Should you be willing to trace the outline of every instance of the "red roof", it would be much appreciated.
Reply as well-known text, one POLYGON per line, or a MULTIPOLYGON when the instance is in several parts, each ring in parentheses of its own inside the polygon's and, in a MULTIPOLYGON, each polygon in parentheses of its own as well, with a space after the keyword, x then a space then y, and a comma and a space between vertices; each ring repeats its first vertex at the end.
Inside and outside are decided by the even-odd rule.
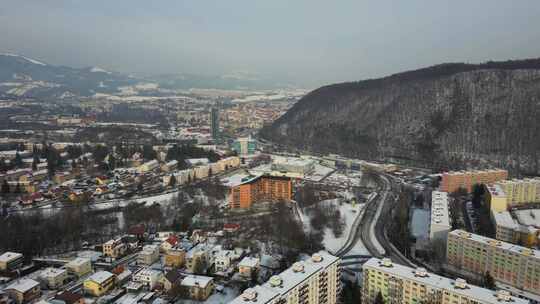
POLYGON ((166 240, 166 242, 167 242, 173 246, 176 246, 174 245, 178 244, 179 240, 177 236, 173 235, 169 236, 166 240))
POLYGON ((240 224, 234 223, 225 223, 223 227, 224 229, 229 230, 235 230, 240 228, 241 227, 240 224))

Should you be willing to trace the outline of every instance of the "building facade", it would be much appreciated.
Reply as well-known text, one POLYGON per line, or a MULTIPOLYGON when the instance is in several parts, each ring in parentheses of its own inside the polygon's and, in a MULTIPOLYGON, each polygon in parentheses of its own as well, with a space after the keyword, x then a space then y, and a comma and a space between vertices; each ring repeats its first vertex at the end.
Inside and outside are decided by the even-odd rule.
POLYGON ((219 129, 219 124, 220 120, 219 115, 219 108, 217 107, 213 107, 211 108, 210 119, 210 125, 212 138, 215 140, 219 139, 220 130, 219 129))
POLYGON ((340 259, 325 252, 320 252, 315 254, 309 259, 293 264, 293 266, 278 275, 272 276, 268 282, 245 290, 242 295, 233 300, 230 304, 240 304, 248 302, 254 302, 262 304, 272 303, 273 304, 297 303, 308 304, 336 304, 341 291, 340 274, 340 259))
POLYGON ((86 258, 79 257, 71 261, 66 264, 66 268, 68 271, 68 273, 73 274, 79 277, 83 276, 91 272, 92 270, 91 260, 86 258))
POLYGON ((110 272, 104 271, 100 271, 95 273, 86 280, 84 281, 83 286, 85 293, 98 297, 101 296, 114 288, 116 276, 110 272))
POLYGON ((494 291, 468 284, 465 280, 461 279, 453 280, 430 273, 422 268, 412 268, 393 263, 387 258, 382 259, 372 258, 363 265, 362 298, 362 303, 374 303, 379 293, 381 294, 385 303, 422 303, 445 304, 466 304, 473 303, 477 304, 500 303, 509 303, 522 304, 529 303, 525 300, 511 296, 507 291, 494 291))
POLYGON ((448 233, 451 229, 449 214, 448 202, 448 192, 434 191, 432 193, 431 215, 429 236, 431 240, 438 239, 442 240, 446 240, 448 233))
POLYGON ((454 230, 448 234, 447 249, 447 260, 448 264, 456 268, 482 276, 489 272, 496 281, 533 294, 540 295, 540 251, 524 247, 466 232, 462 230, 454 230))
POLYGON ((274 176, 260 176, 244 180, 239 184, 231 187, 229 195, 229 207, 233 209, 236 208, 250 208, 252 204, 261 201, 290 201, 292 198, 292 183, 291 178, 274 176))
POLYGON ((246 137, 244 138, 239 138, 235 140, 232 146, 232 149, 237 152, 237 154, 241 156, 250 155, 254 154, 256 150, 257 146, 256 141, 254 140, 250 137, 246 137))
POLYGON ((496 184, 499 185, 506 195, 509 206, 514 206, 527 203, 533 203, 540 202, 540 178, 529 178, 525 179, 517 179, 501 181, 496 184))
POLYGON ((24 260, 24 258, 22 254, 13 252, 6 252, 1 255, 0 256, 0 270, 5 271, 12 271, 22 267, 24 260))
POLYGON ((461 188, 464 189, 469 193, 471 193, 474 185, 479 184, 490 184, 499 181, 506 180, 508 177, 508 171, 500 169, 494 169, 492 170, 480 170, 468 171, 446 172, 443 173, 440 187, 442 191, 450 193, 454 192, 461 188))

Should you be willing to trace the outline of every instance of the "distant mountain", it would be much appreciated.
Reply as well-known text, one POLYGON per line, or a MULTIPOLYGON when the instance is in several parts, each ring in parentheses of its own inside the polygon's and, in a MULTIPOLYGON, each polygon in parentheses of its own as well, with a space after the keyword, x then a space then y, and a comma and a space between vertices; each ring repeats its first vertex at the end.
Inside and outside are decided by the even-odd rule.
POLYGON ((444 64, 428 68, 396 74, 385 78, 330 85, 315 90, 304 97, 272 125, 261 130, 262 137, 281 144, 299 149, 325 153, 337 153, 362 158, 401 161, 440 168, 448 167, 456 169, 472 166, 483 166, 492 165, 505 167, 518 172, 540 173, 540 59, 527 60, 500 62, 490 62, 483 64, 444 64))
POLYGON ((22 96, 52 98, 58 98, 72 96, 90 96, 96 93, 107 93, 109 94, 118 92, 118 87, 136 84, 137 80, 118 73, 109 72, 96 67, 79 69, 70 67, 49 65, 40 61, 13 54, 0 54, 0 93, 8 94, 16 96, 22 96))
POLYGON ((259 77, 245 72, 238 72, 220 76, 207 76, 191 74, 177 74, 161 75, 153 77, 135 77, 116 72, 112 72, 99 67, 77 68, 51 65, 40 61, 15 54, 0 54, 0 96, 20 96, 42 98, 68 98, 82 96, 92 96, 96 94, 130 95, 145 94, 168 94, 172 90, 184 90, 193 88, 206 89, 232 89, 236 90, 249 89, 263 89, 284 88, 287 84, 281 84, 271 79, 259 77))

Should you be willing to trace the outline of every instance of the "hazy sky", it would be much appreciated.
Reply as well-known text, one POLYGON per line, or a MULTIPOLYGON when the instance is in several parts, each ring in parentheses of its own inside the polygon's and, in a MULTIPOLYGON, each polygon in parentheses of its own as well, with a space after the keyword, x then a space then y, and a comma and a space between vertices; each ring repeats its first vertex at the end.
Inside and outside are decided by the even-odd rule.
POLYGON ((126 0, 0 0, 0 50, 19 53, 54 64, 74 66, 98 66, 119 71, 151 74, 176 72, 218 74, 241 70, 286 79, 291 79, 311 86, 339 81, 357 80, 380 76, 443 62, 476 62, 517 58, 540 57, 540 1, 536 0, 355 0, 126 0))

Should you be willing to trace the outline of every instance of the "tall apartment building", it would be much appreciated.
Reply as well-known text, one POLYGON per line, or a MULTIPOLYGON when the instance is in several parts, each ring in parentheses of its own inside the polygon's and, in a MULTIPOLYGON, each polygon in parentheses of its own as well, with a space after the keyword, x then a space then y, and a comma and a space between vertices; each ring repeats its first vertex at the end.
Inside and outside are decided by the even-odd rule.
POLYGON ((229 204, 230 208, 247 208, 251 207, 253 203, 260 201, 278 201, 282 200, 289 201, 292 199, 292 182, 290 178, 284 177, 263 175, 249 178, 248 177, 241 180, 239 184, 230 187, 229 200, 229 204))
POLYGON ((508 204, 511 206, 527 203, 540 202, 540 178, 528 178, 519 180, 517 179, 500 181, 495 184, 499 185, 504 192, 507 198, 508 204))
POLYGON ((465 189, 469 194, 473 189, 474 184, 490 184, 499 181, 506 180, 508 177, 508 171, 500 169, 495 169, 493 170, 478 170, 468 171, 446 172, 442 173, 441 187, 440 185, 442 191, 451 193, 456 191, 461 188, 465 189))
POLYGON ((420 303, 449 304, 474 303, 478 304, 497 303, 509 303, 522 304, 529 303, 525 300, 511 296, 509 292, 505 291, 494 291, 468 284, 465 280, 461 279, 453 280, 427 272, 425 269, 421 268, 416 269, 392 263, 388 258, 381 259, 372 258, 363 265, 362 299, 362 303, 374 303, 375 299, 380 292, 386 303, 420 303))
POLYGON ((219 137, 219 108, 215 107, 211 107, 210 123, 212 139, 217 140, 219 137))
POLYGON ((490 185, 485 185, 485 195, 484 199, 491 212, 499 212, 506 211, 508 207, 508 202, 507 197, 505 193, 501 187, 497 184, 492 184, 490 185))
POLYGON ((429 238, 432 240, 437 239, 446 240, 448 234, 451 229, 449 214, 448 203, 448 193, 444 192, 437 191, 433 191, 432 194, 431 215, 430 226, 429 238))
POLYGON ((254 140, 250 137, 245 137, 243 138, 239 138, 235 140, 232 146, 232 149, 242 156, 245 155, 249 155, 254 154, 257 146, 256 141, 254 140))
POLYGON ((315 253, 310 259, 293 264, 293 266, 278 275, 272 276, 269 281, 262 285, 258 285, 252 288, 248 288, 239 297, 228 303, 233 304, 243 304, 251 302, 261 304, 335 304, 341 291, 339 258, 324 252, 315 253))
POLYGON ((447 262, 456 268, 482 276, 489 272, 496 281, 514 288, 528 292, 536 295, 540 295, 540 251, 524 247, 466 232, 462 230, 454 230, 448 234, 447 249, 447 262))

